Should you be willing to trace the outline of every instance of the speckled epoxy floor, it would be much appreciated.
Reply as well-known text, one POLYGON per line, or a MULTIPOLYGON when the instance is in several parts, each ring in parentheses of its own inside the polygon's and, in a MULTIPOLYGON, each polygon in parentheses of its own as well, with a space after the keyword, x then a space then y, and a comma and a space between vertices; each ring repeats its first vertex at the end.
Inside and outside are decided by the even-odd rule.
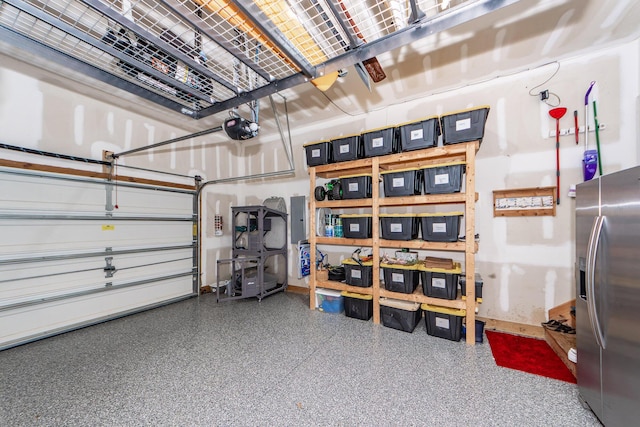
POLYGON ((488 343, 472 346, 428 336, 423 321, 411 335, 368 322, 309 310, 305 296, 281 292, 258 303, 255 299, 216 304, 214 295, 204 296, 0 352, 0 424, 4 426, 134 426, 145 425, 190 426, 306 426, 395 426, 416 425, 433 426, 581 426, 600 425, 592 414, 579 405, 576 385, 495 366, 488 343))

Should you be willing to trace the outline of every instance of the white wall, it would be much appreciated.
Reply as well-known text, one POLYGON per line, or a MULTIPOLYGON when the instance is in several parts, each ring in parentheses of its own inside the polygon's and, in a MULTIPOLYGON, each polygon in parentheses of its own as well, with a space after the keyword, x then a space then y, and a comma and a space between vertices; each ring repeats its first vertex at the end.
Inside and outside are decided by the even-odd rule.
MULTIPOLYGON (((477 162, 476 188, 480 198, 476 206, 476 229, 480 234, 480 244, 475 266, 484 279, 484 301, 480 307, 480 316, 528 324, 537 324, 546 319, 547 310, 574 297, 573 281, 574 245, 574 200, 567 197, 569 186, 583 181, 581 161, 584 148, 584 137, 580 136, 580 144, 576 145, 573 135, 561 136, 561 195, 556 217, 493 218, 492 192, 496 190, 556 185, 555 139, 548 134, 555 129, 555 121, 548 116, 549 107, 536 96, 528 95, 531 89, 551 79, 533 93, 546 88, 560 97, 560 105, 569 109, 561 122, 561 128, 573 127, 573 110, 578 110, 581 123, 584 119, 584 95, 591 81, 596 80, 599 86, 598 112, 600 123, 607 127, 600 134, 604 174, 638 165, 638 106, 639 43, 635 41, 615 48, 600 51, 530 70, 403 103, 365 115, 338 118, 334 121, 294 129, 297 170, 295 181, 284 179, 252 184, 243 188, 246 198, 264 199, 267 195, 280 195, 288 201, 289 196, 309 194, 308 176, 302 171, 305 160, 302 144, 457 110, 471 106, 487 105, 491 108, 477 162)), ((335 253, 329 256, 333 264, 339 262, 340 256, 349 255, 349 248, 324 248, 335 253)), ((590 148, 595 148, 595 137, 593 133, 589 134, 590 148)), ((463 259, 460 254, 442 253, 440 255, 463 259)), ((271 149, 275 153, 280 149, 274 144, 271 149)))
MULTIPOLYGON (((421 98, 422 88, 414 87, 412 99, 366 114, 338 116, 332 121, 292 123, 296 169, 296 176, 208 186, 203 198, 205 253, 204 284, 214 282, 215 259, 228 253, 230 227, 226 217, 225 238, 212 237, 212 214, 229 212, 232 205, 257 203, 270 196, 282 196, 288 202, 292 195, 308 195, 309 189, 302 144, 474 106, 487 104, 491 107, 483 144, 478 154, 476 185, 479 196, 476 227, 481 236, 476 268, 485 279, 484 299, 479 315, 510 321, 535 324, 545 319, 546 310, 573 297, 573 201, 566 197, 569 185, 580 182, 583 146, 575 144, 571 136, 561 137, 562 198, 555 217, 492 218, 492 190, 555 185, 555 142, 548 134, 555 124, 548 116, 548 107, 529 94, 530 90, 554 75, 551 80, 535 91, 546 88, 560 96, 561 102, 569 111, 561 123, 563 128, 572 126, 572 111, 577 108, 582 119, 584 93, 591 79, 600 85, 599 120, 608 127, 601 135, 605 173, 636 165, 640 158, 637 147, 639 122, 638 103, 640 43, 634 42, 561 61, 557 75, 555 64, 466 86, 421 98)), ((172 138, 189 132, 164 123, 35 78, 4 62, 0 69, 0 141, 50 151, 99 158, 102 149, 122 150, 172 138)), ((197 173, 209 179, 283 170, 289 167, 278 135, 264 135, 248 144, 233 143, 216 135, 126 158, 127 164, 185 174, 197 173)), ((295 279, 292 247, 290 283, 304 285, 295 279)), ((2 151, 3 157, 16 155, 2 151)), ((340 260, 336 253, 331 262, 340 260)))

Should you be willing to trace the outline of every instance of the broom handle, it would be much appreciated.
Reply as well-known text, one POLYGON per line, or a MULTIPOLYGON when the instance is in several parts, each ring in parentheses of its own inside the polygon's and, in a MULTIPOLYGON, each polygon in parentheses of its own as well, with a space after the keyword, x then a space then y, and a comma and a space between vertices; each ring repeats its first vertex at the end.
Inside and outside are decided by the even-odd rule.
POLYGON ((602 159, 600 149, 599 126, 599 124, 597 114, 596 100, 593 101, 594 121, 595 129, 596 145, 598 156, 598 167, 599 175, 602 176, 602 159))
POLYGON ((556 119, 556 164, 557 186, 557 205, 561 204, 560 203, 560 163, 559 142, 560 130, 559 123, 559 119, 556 119))

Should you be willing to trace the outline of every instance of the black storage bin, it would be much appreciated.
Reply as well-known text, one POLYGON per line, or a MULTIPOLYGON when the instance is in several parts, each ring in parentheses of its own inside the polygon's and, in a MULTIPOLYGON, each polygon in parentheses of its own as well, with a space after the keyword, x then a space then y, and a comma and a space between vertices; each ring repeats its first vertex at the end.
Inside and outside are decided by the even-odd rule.
MULTIPOLYGON (((482 297, 483 279, 479 273, 475 273, 474 279, 475 281, 475 296, 477 302, 482 302, 482 297)), ((466 301, 466 277, 463 272, 459 279, 460 286, 462 299, 466 301)))
POLYGON ((380 263, 380 267, 383 269, 384 284, 384 288, 389 291, 407 294, 413 293, 419 284, 420 272, 417 265, 412 266, 380 263))
POLYGON ((306 160, 308 166, 317 166, 327 164, 332 162, 332 152, 331 145, 330 141, 322 141, 303 145, 306 152, 306 160))
POLYGON ((418 228, 419 220, 415 214, 381 214, 380 216, 381 235, 383 239, 392 240, 401 240, 406 241, 416 239, 418 235, 418 228))
POLYGON ((345 271, 344 267, 340 266, 329 266, 328 271, 328 280, 335 281, 340 281, 340 282, 345 280, 345 271))
POLYGON ((355 175, 340 177, 340 179, 342 190, 342 199, 353 199, 372 198, 372 176, 369 174, 364 174, 362 175, 355 175))
POLYGON ((462 162, 455 162, 453 163, 439 164, 423 168, 424 182, 424 190, 425 194, 443 194, 461 192, 462 180, 465 169, 465 164, 462 162))
POLYGON ((433 147, 437 146, 438 137, 441 133, 440 128, 440 123, 439 118, 436 116, 417 121, 400 125, 398 129, 401 151, 408 151, 433 147))
POLYGON ((425 315, 425 321, 427 333, 429 335, 438 337, 454 341, 459 341, 461 337, 462 327, 462 321, 466 314, 466 310, 442 307, 423 303, 421 307, 425 315))
POLYGON ((349 285, 361 287, 368 287, 372 286, 373 263, 371 261, 359 263, 352 259, 344 259, 342 263, 345 270, 345 282, 349 285))
POLYGON ((372 295, 367 295, 349 292, 347 291, 342 291, 341 295, 344 299, 344 305, 345 315, 348 317, 364 320, 368 320, 372 317, 373 311, 373 299, 372 295))
POLYGON ((407 332, 412 333, 417 325, 420 321, 422 316, 422 311, 419 303, 413 302, 403 301, 385 298, 380 298, 380 315, 383 326, 407 332))
POLYGON ((362 145, 360 135, 350 135, 331 140, 333 159, 334 162, 339 162, 359 159, 362 158, 362 145))
POLYGON ((458 279, 461 273, 461 267, 460 263, 454 263, 454 268, 450 270, 439 268, 431 268, 423 266, 420 267, 421 281, 424 295, 431 297, 452 300, 456 299, 457 295, 457 287, 458 279))
MULTIPOLYGON (((478 343, 483 343, 484 328, 486 322, 475 319, 475 342, 478 343)), ((463 339, 467 338, 466 337, 466 321, 464 325, 463 323, 461 337, 463 339)))
POLYGON ((407 168, 398 170, 381 172, 380 175, 382 176, 384 191, 384 195, 388 197, 409 196, 421 194, 422 186, 422 170, 417 168, 407 168))
POLYGON ((345 238, 362 239, 367 239, 372 237, 372 214, 344 214, 339 216, 342 220, 343 226, 343 234, 345 238))
POLYGON ((442 123, 443 144, 445 145, 473 141, 477 140, 481 142, 484 135, 485 125, 489 110, 489 106, 478 107, 454 112, 443 115, 441 119, 442 123))
POLYGON ((395 136, 395 127, 390 127, 388 128, 378 129, 365 132, 362 133, 364 152, 364 157, 374 157, 398 152, 397 145, 397 140, 395 136))
POLYGON ((441 242, 454 242, 458 240, 460 225, 463 214, 463 212, 452 212, 448 213, 420 214, 422 237, 424 241, 441 242))

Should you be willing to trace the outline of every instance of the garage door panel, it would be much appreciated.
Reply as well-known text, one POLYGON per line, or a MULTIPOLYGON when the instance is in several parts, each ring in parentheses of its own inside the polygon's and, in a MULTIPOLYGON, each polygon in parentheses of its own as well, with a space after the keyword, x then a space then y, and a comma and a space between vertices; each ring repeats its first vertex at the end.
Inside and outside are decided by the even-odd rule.
POLYGON ((94 289, 99 289, 110 284, 117 284, 171 275, 190 271, 193 267, 192 248, 183 250, 159 251, 139 254, 105 255, 93 258, 21 263, 17 265, 0 265, 0 306, 11 305, 94 289), (115 269, 111 277, 107 277, 105 257, 111 258, 110 263, 115 269))
POLYGON ((129 182, 116 186, 112 182, 75 176, 60 179, 60 175, 37 174, 0 168, 0 292, 0 349, 86 324, 164 302, 196 295, 196 283, 194 222, 197 218, 194 209, 195 192, 168 186, 141 185, 129 182), (119 209, 108 210, 116 202, 119 209))
POLYGON ((106 198, 105 184, 99 185, 88 185, 87 183, 30 176, 5 176, 0 181, 0 190, 3 197, 2 208, 9 210, 28 210, 37 212, 46 211, 57 211, 61 210, 83 212, 94 212, 100 209, 104 210, 106 198))
MULTIPOLYGON (((120 215, 131 213, 148 214, 161 216, 168 215, 192 215, 192 211, 191 196, 180 193, 165 192, 164 194, 159 194, 151 193, 147 190, 143 190, 118 186, 117 191, 117 199, 118 209, 113 212, 120 215)), ((115 202, 116 192, 113 196, 115 202)))
POLYGON ((8 220, 0 222, 0 231, 2 238, 0 245, 0 255, 22 253, 63 251, 68 250, 89 250, 97 248, 138 245, 143 246, 165 246, 188 244, 192 242, 193 226, 192 222, 164 221, 99 221, 59 220, 55 221, 47 220, 8 220))
POLYGON ((55 302, 37 306, 26 307, 8 312, 0 311, 0 336, 2 336, 4 345, 8 346, 15 342, 20 342, 26 337, 36 337, 40 335, 45 335, 76 326, 81 325, 86 322, 90 323, 120 313, 179 298, 189 294, 192 286, 190 277, 183 277, 150 284, 127 288, 55 302))

